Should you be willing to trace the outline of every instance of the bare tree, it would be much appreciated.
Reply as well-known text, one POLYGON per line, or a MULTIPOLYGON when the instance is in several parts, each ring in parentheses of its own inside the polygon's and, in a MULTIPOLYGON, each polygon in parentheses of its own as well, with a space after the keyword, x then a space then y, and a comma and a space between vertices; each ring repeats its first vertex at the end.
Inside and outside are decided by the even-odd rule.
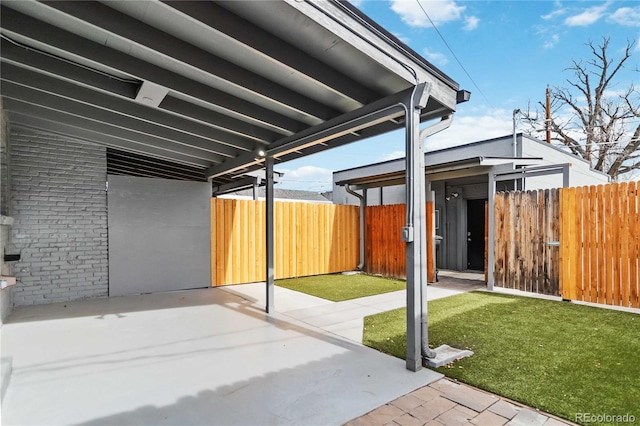
MULTIPOLYGON (((555 87, 551 89, 551 119, 546 123, 542 115, 530 108, 523 114, 523 120, 532 127, 529 133, 538 132, 548 124, 551 135, 552 142, 566 146, 573 152, 591 163, 593 168, 608 174, 615 180, 621 175, 640 169, 640 93, 633 83, 623 91, 615 91, 616 77, 631 56, 635 45, 635 41, 628 41, 621 57, 617 59, 609 58, 610 38, 603 38, 602 43, 596 46, 592 41, 587 44, 591 51, 592 58, 586 61, 572 59, 572 66, 566 69, 573 72, 573 78, 567 80, 568 87, 555 87)), ((540 102, 539 107, 544 111, 546 105, 540 102)))

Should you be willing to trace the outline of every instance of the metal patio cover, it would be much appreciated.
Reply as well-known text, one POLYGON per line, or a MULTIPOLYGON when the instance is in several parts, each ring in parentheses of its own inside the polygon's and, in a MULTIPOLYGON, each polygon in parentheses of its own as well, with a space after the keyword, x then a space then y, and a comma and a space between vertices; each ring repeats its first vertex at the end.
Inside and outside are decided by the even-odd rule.
POLYGON ((403 127, 405 117, 401 102, 419 81, 429 84, 429 100, 421 115, 421 121, 439 118, 454 112, 459 93, 457 84, 350 4, 334 1, 179 1, 47 2, 2 0, 1 7, 1 95, 12 126, 40 130, 106 145, 119 157, 110 167, 117 174, 144 167, 166 170, 182 169, 189 174, 210 178, 215 183, 228 183, 246 172, 263 168, 262 152, 282 162, 403 127))

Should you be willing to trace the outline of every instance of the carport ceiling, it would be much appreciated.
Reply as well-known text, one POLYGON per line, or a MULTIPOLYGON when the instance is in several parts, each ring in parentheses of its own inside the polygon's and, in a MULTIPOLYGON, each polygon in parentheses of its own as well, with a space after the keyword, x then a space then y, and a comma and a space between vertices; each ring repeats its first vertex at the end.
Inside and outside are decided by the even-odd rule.
POLYGON ((158 160, 156 166, 180 164, 191 173, 198 170, 218 183, 228 182, 246 172, 263 167, 260 150, 282 162, 392 130, 403 125, 403 113, 396 105, 418 81, 431 84, 430 97, 421 119, 425 121, 453 113, 459 96, 457 84, 349 4, 335 1, 185 1, 47 2, 3 0, 1 6, 1 92, 11 125, 45 131, 99 143, 128 154, 118 156, 123 170, 139 158, 158 160))

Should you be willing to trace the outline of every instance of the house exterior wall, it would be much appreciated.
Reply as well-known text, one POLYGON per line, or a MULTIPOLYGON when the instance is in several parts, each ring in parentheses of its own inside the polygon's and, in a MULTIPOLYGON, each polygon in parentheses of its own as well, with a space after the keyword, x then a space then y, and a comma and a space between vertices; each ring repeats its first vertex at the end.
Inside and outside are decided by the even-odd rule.
MULTIPOLYGON (((438 268, 464 270, 467 266, 467 200, 488 199, 488 174, 478 176, 448 180, 434 180, 431 185, 435 195, 435 207, 439 212, 440 224, 435 233, 443 237, 436 256, 438 268), (458 197, 450 197, 453 192, 458 193, 458 197)), ((516 139, 516 156, 523 158, 536 158, 532 165, 571 163, 569 180, 571 186, 594 185, 608 182, 608 176, 591 169, 589 163, 576 156, 538 140, 519 134, 516 139)), ((425 162, 427 166, 476 157, 513 157, 514 151, 512 135, 426 153, 425 162)), ((404 158, 389 162, 342 171, 334 173, 334 203, 359 205, 359 200, 346 192, 344 187, 338 186, 335 182, 404 170, 404 158)), ((367 206, 405 203, 405 185, 397 185, 381 188, 371 188, 367 190, 367 206)), ((524 186, 525 190, 563 187, 563 174, 557 174, 541 177, 527 178, 524 186)), ((497 191, 513 190, 513 181, 497 182, 497 191)), ((433 178, 438 175, 428 175, 433 178)))
MULTIPOLYGON (((0 97, 0 275, 11 275, 11 267, 9 263, 4 261, 5 248, 9 246, 10 242, 10 237, 11 221, 8 203, 9 195, 9 167, 8 152, 9 144, 8 140, 9 130, 9 124, 5 113, 2 106, 2 100, 0 97)), ((13 287, 8 287, 4 289, 0 289, 0 327, 10 313, 13 305, 12 295, 13 287)))
POLYGON ((49 134, 18 129, 12 129, 10 137, 11 185, 11 196, 10 207, 15 221, 12 230, 12 248, 21 254, 21 259, 13 264, 13 270, 18 282, 13 289, 13 302, 15 306, 67 301, 108 295, 107 200, 105 188, 106 178, 106 148, 96 145, 49 134))
MULTIPOLYGON (((571 163, 569 174, 569 186, 578 186, 595 185, 608 183, 610 179, 606 174, 596 171, 591 168, 589 163, 578 157, 570 154, 546 143, 526 137, 522 137, 522 142, 524 157, 542 157, 545 164, 552 164, 571 163)), ((524 189, 526 190, 558 188, 563 186, 563 178, 561 174, 556 174, 547 176, 535 177, 526 179, 524 189)))
MULTIPOLYGON (((523 135, 518 133, 516 151, 519 158, 542 158, 541 164, 554 164, 571 163, 570 174, 570 186, 596 185, 609 182, 609 177, 605 174, 591 169, 589 163, 574 155, 541 141, 523 135)), ((513 157, 513 139, 511 135, 499 138, 492 139, 435 151, 428 151, 425 155, 425 165, 439 164, 465 158, 478 157, 513 157)), ((366 166, 334 173, 333 198, 335 204, 346 204, 359 205, 359 200, 346 192, 345 188, 335 184, 336 181, 371 175, 370 166, 366 166)), ((368 189, 368 205, 391 204, 405 203, 405 189, 403 185, 382 188, 382 204, 380 200, 380 189, 368 189)), ((556 188, 564 186, 561 174, 547 176, 528 178, 525 183, 525 190, 556 188)), ((404 169, 404 158, 385 163, 382 167, 377 166, 382 173, 404 169)))

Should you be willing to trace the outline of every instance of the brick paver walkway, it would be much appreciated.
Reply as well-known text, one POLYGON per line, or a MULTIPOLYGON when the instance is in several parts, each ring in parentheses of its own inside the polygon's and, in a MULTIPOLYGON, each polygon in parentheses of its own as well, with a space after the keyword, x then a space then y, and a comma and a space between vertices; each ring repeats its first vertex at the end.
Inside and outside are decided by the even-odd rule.
POLYGON ((528 407, 511 402, 494 395, 463 384, 459 384, 447 379, 442 379, 401 397, 366 414, 349 422, 345 426, 373 426, 377 425, 400 426, 418 426, 422 425, 435 426, 500 426, 504 425, 513 426, 558 426, 573 425, 573 423, 544 414, 528 407))

